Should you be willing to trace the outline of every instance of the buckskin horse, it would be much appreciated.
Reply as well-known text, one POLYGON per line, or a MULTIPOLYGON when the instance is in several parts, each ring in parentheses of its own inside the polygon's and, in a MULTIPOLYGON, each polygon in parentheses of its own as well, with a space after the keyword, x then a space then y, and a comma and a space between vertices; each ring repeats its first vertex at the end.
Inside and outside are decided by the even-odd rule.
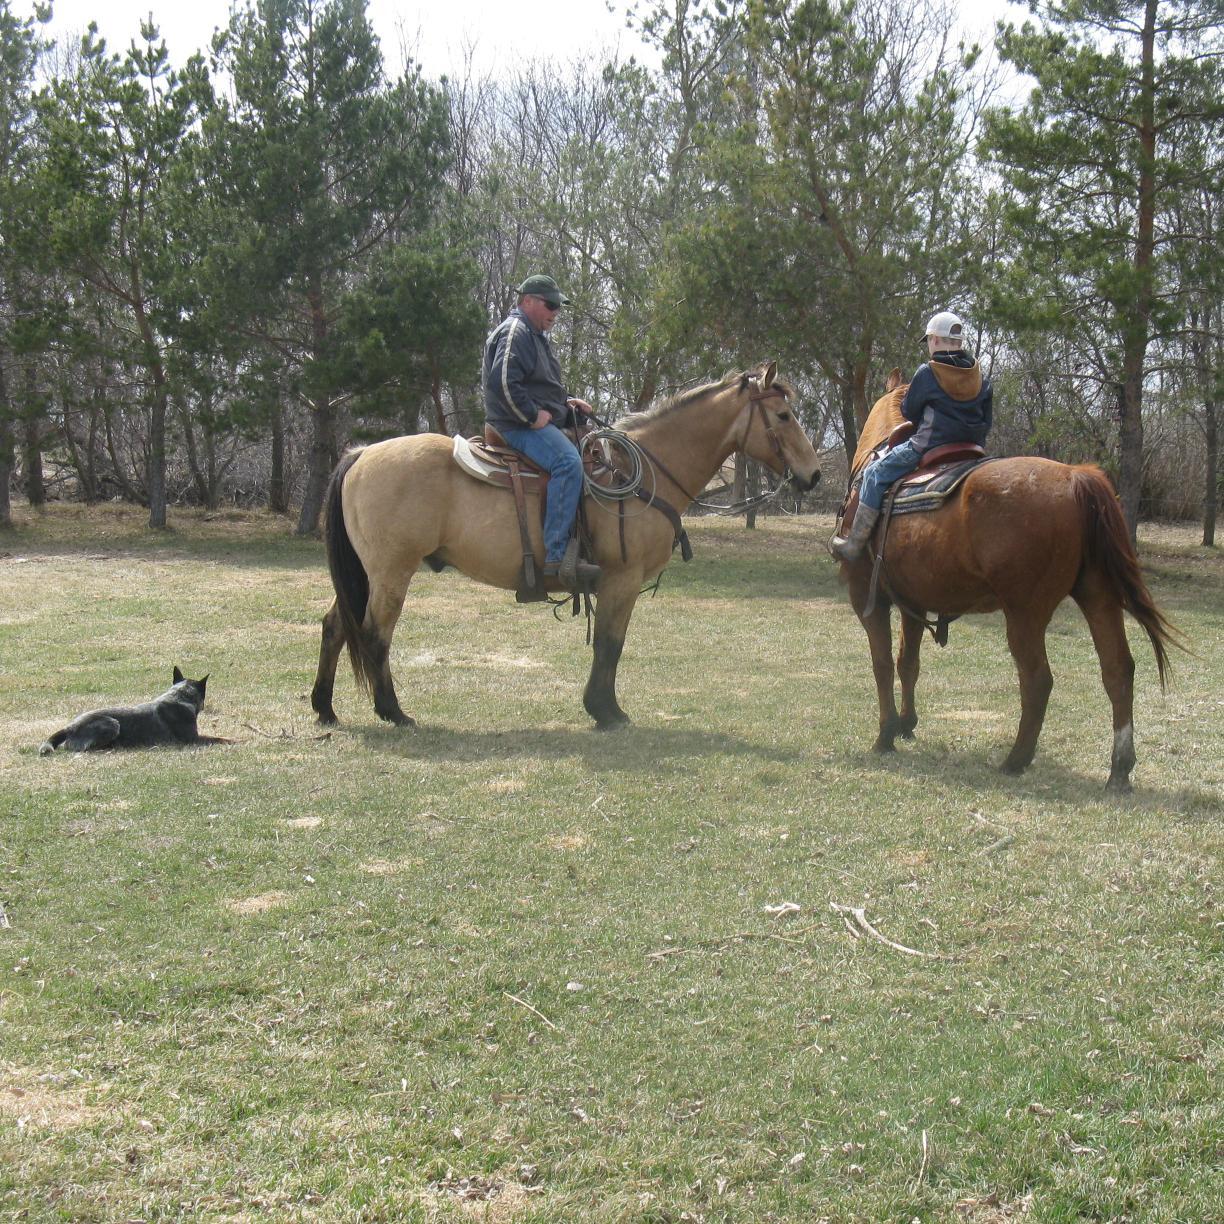
MULTIPOLYGON (((321 723, 334 724, 333 685, 340 651, 347 646, 359 688, 372 692, 376 714, 395 725, 414 725, 399 705, 389 666, 390 644, 412 577, 423 561, 436 571, 450 565, 483 584, 515 590, 523 553, 512 493, 474 479, 453 461, 451 438, 430 433, 387 440, 345 453, 330 479, 324 510, 325 549, 336 598, 325 615, 312 705, 321 723)), ((680 535, 679 516, 732 453, 742 452, 784 475, 798 488, 810 489, 819 478, 817 454, 790 406, 793 388, 776 378, 775 362, 753 371, 731 374, 622 419, 614 426, 638 448, 650 466, 656 504, 622 516, 587 504, 593 559, 603 569, 596 596, 592 667, 582 702, 600 730, 628 722, 615 694, 616 674, 629 621, 640 591, 664 570, 680 535)), ((539 566, 544 550, 535 495, 527 497, 531 544, 539 566)))
MULTIPOLYGON (((1004 612, 1008 644, 1019 674, 1021 713, 1017 737, 1002 767, 1006 773, 1020 773, 1032 762, 1053 684, 1045 646, 1046 629, 1057 606, 1070 594, 1088 622, 1113 714, 1113 742, 1108 791, 1128 792, 1135 759, 1133 728, 1133 661, 1124 626, 1123 610, 1136 618, 1151 642, 1163 691, 1169 667, 1167 647, 1176 643, 1172 628, 1146 588, 1114 490, 1101 469, 1031 457, 996 459, 974 469, 937 511, 892 517, 883 542, 878 534, 860 560, 842 567, 853 607, 867 633, 879 700, 878 752, 894 751, 896 737, 911 738, 918 721, 915 700, 922 635, 929 613, 946 620, 968 613, 1004 612), (896 707, 891 642, 891 604, 901 612, 900 648, 895 665, 901 681, 901 710, 896 707), (871 599, 875 553, 884 547, 877 596, 871 599)), ((873 454, 904 421, 899 410, 905 387, 894 369, 863 428, 851 469, 850 488, 873 454)))

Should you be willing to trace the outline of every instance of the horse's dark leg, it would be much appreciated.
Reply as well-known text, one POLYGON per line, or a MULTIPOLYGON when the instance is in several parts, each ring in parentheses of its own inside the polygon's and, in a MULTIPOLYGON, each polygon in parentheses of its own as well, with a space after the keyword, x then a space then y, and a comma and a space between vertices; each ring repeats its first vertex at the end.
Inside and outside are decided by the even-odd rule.
POLYGON ((1021 696, 1021 716, 1016 740, 1002 767, 1005 773, 1019 774, 1030 764, 1034 756, 1053 683, 1045 647, 1045 633, 1052 611, 1036 611, 1032 608, 1023 610, 1005 609, 1008 643, 1017 667, 1021 696))
POLYGON ((338 660, 344 644, 337 605, 334 600, 323 620, 319 662, 311 697, 311 703, 320 723, 326 725, 333 725, 338 721, 333 706, 334 681, 338 660))
MULTIPOLYGON (((879 732, 872 749, 880 753, 892 752, 895 748, 895 738, 903 729, 898 715, 895 698, 895 673, 892 653, 891 610, 887 602, 879 600, 871 615, 866 617, 859 613, 861 621, 868 637, 879 708, 879 732)), ((852 597, 856 611, 866 602, 854 598, 855 592, 852 587, 852 597)))
POLYGON ((913 733, 918 723, 916 708, 916 687, 920 670, 920 655, 923 631, 922 623, 902 612, 901 619, 900 645, 897 661, 897 670, 901 684, 901 708, 898 721, 899 732, 903 739, 914 739, 913 733))
POLYGON ((369 644, 370 667, 369 673, 372 684, 375 710, 380 718, 397 726, 415 727, 415 720, 403 712, 398 700, 389 665, 390 645, 395 626, 402 610, 407 588, 407 584, 394 589, 382 586, 372 588, 363 629, 369 644))
POLYGON ((1122 610, 1115 594, 1097 574, 1086 572, 1071 592, 1088 623, 1100 663, 1103 683, 1112 705, 1113 723, 1113 745, 1107 790, 1124 794, 1131 790, 1130 774, 1135 764, 1133 725, 1133 683, 1135 666, 1126 635, 1122 610))
POLYGON ((640 586, 640 579, 635 575, 609 574, 606 570, 600 586, 595 617, 592 667, 583 698, 583 705, 600 730, 608 730, 629 723, 629 718, 619 705, 615 692, 617 670, 628 625, 640 586))

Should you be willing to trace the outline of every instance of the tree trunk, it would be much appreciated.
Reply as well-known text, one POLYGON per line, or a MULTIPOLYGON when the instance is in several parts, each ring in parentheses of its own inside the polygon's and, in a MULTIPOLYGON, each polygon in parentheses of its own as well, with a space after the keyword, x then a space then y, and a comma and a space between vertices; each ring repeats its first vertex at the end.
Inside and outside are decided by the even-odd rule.
POLYGON ((10 407, 7 396, 4 366, 0 365, 0 528, 12 527, 11 502, 11 483, 14 455, 14 443, 10 407))
POLYGON ((1142 37, 1138 175, 1138 202, 1133 265, 1138 285, 1133 306, 1125 312, 1123 327, 1123 378, 1120 427, 1119 490, 1121 505, 1133 544, 1136 538, 1142 488, 1144 432, 1142 414, 1144 368, 1149 341, 1153 300, 1153 268, 1155 208, 1156 132, 1154 110, 1155 84, 1155 27, 1159 0, 1146 0, 1142 37))
POLYGON ((296 530, 296 535, 305 536, 315 533, 335 455, 335 412, 327 396, 321 394, 311 406, 312 435, 303 501, 296 530))
POLYGON ((273 513, 284 514, 289 510, 285 465, 285 434, 283 405, 278 402, 271 415, 271 453, 270 458, 271 468, 269 486, 269 508, 273 513))
POLYGON ((188 409, 176 399, 176 405, 183 428, 185 446, 192 483, 195 489, 197 501, 202 505, 210 508, 208 482, 200 466, 195 436, 188 409))
POLYGON ((431 378, 431 398, 435 412, 435 432, 445 436, 450 435, 447 427, 444 403, 442 396, 441 377, 439 365, 435 357, 430 356, 431 378))
POLYGON ((1205 416, 1206 451, 1205 458, 1206 477, 1205 481, 1202 544, 1207 547, 1215 547, 1215 530, 1218 508, 1219 440, 1217 403, 1213 392, 1209 389, 1205 404, 1205 416))
POLYGON ((149 497, 149 526, 155 530, 167 527, 166 454, 166 416, 167 400, 165 383, 159 362, 154 377, 154 393, 151 407, 147 478, 149 497))
MULTIPOLYGON (((314 535, 325 496, 328 479, 337 459, 335 431, 336 423, 334 406, 326 393, 320 392, 311 400, 311 440, 306 481, 296 535, 314 535)), ((316 274, 311 276, 307 296, 310 311, 312 347, 314 355, 322 355, 328 332, 320 277, 316 274)))
POLYGON ((38 404, 35 367, 32 360, 27 359, 25 370, 25 384, 26 390, 22 429, 23 471, 27 500, 32 507, 45 507, 47 499, 43 465, 41 427, 43 415, 38 404))
POLYGON ((851 383, 847 380, 838 382, 838 389, 840 393, 840 411, 844 442, 848 467, 852 466, 855 453, 858 445, 859 431, 859 424, 856 419, 854 393, 851 383))

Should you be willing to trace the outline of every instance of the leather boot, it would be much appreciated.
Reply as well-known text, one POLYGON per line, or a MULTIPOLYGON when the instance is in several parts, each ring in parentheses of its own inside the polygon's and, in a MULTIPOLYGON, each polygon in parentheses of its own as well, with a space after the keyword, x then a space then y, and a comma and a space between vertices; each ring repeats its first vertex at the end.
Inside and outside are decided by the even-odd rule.
POLYGON ((857 561, 862 553, 879 517, 880 510, 859 504, 851 528, 845 537, 835 536, 830 544, 830 552, 836 559, 850 563, 857 561))
POLYGON ((562 560, 558 562, 545 562, 543 573, 545 581, 556 580, 567 590, 574 594, 596 586, 601 576, 601 568, 578 558, 578 541, 576 537, 571 537, 562 560))

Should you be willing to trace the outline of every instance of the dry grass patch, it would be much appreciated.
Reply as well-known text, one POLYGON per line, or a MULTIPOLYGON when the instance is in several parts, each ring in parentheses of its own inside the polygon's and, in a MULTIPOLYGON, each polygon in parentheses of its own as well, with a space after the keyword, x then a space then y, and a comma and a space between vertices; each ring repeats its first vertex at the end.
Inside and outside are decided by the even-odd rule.
POLYGON ((587 848, 590 844, 589 838, 582 834, 570 833, 549 838, 547 844, 553 849, 559 852, 575 852, 587 848))
POLYGON ((393 861, 378 859, 372 860, 360 865, 360 870, 365 873, 376 876, 386 876, 395 874, 423 864, 423 859, 405 859, 393 861))
POLYGON ((322 826, 323 822, 322 817, 312 816, 306 816, 289 819, 285 819, 281 822, 288 828, 303 829, 315 829, 322 826))
POLYGON ((244 916, 262 913, 285 904, 289 899, 289 894, 282 891, 271 891, 267 893, 245 898, 231 900, 225 903, 233 912, 244 916))
POLYGON ((80 1092, 53 1084, 53 1077, 40 1074, 28 1069, 5 1063, 0 1065, 0 1116, 12 1120, 20 1132, 31 1128, 58 1132, 90 1124, 101 1114, 101 1110, 85 1103, 80 1092))

